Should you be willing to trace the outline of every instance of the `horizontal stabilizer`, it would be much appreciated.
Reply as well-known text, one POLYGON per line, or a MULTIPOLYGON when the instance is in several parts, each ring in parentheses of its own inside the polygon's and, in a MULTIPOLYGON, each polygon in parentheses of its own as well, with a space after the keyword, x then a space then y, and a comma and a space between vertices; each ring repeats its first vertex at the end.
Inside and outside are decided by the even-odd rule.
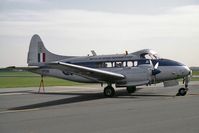
POLYGON ((4 69, 7 69, 5 70, 14 71, 24 71, 33 72, 33 73, 41 68, 39 66, 35 66, 21 67, 10 66, 4 69))

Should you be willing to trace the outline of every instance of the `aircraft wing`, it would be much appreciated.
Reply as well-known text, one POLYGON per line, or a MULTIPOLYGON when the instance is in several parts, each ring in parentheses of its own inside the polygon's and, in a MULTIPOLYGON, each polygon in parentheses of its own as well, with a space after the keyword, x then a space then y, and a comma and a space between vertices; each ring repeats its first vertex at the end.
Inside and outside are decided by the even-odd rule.
POLYGON ((107 71, 97 69, 93 68, 91 68, 83 66, 72 64, 61 62, 56 62, 52 63, 48 63, 49 66, 53 68, 58 69, 63 71, 67 71, 84 77, 92 78, 96 79, 100 81, 104 81, 111 82, 121 80, 125 78, 125 76, 121 74, 107 71))

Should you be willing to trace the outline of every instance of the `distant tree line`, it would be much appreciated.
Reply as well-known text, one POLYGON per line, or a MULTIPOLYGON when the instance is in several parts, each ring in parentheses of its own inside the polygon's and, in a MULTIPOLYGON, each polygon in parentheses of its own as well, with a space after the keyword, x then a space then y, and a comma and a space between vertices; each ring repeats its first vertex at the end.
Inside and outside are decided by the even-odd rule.
POLYGON ((1 68, 0 67, 0 72, 13 72, 24 71, 22 70, 12 69, 15 67, 13 66, 14 67, 1 68))
POLYGON ((193 71, 199 71, 199 67, 191 67, 189 68, 193 71))

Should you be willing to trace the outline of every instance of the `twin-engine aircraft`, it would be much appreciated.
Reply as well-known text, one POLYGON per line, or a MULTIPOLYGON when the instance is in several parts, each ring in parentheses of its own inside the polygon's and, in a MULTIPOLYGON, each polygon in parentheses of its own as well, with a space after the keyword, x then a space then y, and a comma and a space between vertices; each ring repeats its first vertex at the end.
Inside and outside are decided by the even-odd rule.
POLYGON ((38 35, 34 35, 31 40, 29 48, 28 57, 27 61, 28 65, 33 67, 23 68, 29 71, 39 74, 43 76, 50 76, 63 79, 68 80, 85 83, 95 83, 108 84, 104 89, 104 95, 107 97, 113 97, 115 94, 115 89, 111 86, 115 85, 115 87, 126 87, 128 93, 132 93, 136 91, 136 86, 156 84, 157 83, 163 82, 165 87, 170 86, 178 85, 178 79, 183 79, 185 86, 184 88, 180 88, 177 95, 182 96, 186 95, 188 88, 189 77, 191 73, 190 69, 185 65, 181 63, 172 60, 160 58, 157 55, 153 50, 147 49, 142 50, 132 53, 119 54, 111 55, 98 55, 92 50, 92 55, 84 56, 62 56, 54 54, 48 51, 45 47, 42 41, 38 35))

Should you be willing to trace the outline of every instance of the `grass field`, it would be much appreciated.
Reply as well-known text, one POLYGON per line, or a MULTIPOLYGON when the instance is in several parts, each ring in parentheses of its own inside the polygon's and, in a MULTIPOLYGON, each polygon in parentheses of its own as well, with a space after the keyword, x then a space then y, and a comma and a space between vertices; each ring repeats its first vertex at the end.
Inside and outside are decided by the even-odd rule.
MULTIPOLYGON (((41 79, 39 75, 28 72, 0 72, 0 88, 6 88, 23 87, 34 87, 39 86, 40 82, 41 79)), ((82 84, 78 83, 70 81, 60 79, 49 77, 44 77, 44 82, 45 86, 67 86, 80 85, 82 84)))
POLYGON ((192 79, 190 80, 195 81, 199 81, 199 77, 193 77, 195 76, 199 76, 199 71, 193 71, 192 75, 193 75, 192 79))
POLYGON ((191 74, 195 75, 199 75, 199 71, 193 71, 193 73, 191 74))
MULTIPOLYGON (((27 72, 0 72, 0 88, 7 88, 24 87, 38 87, 41 79, 39 75, 33 73, 27 72)), ((82 85, 82 84, 75 82, 65 80, 49 77, 44 77, 44 80, 45 86, 67 86, 82 85)), ((193 76, 199 76, 199 71, 193 71, 193 76)), ((199 77, 195 77, 191 79, 193 80, 191 81, 199 81, 199 77)))

